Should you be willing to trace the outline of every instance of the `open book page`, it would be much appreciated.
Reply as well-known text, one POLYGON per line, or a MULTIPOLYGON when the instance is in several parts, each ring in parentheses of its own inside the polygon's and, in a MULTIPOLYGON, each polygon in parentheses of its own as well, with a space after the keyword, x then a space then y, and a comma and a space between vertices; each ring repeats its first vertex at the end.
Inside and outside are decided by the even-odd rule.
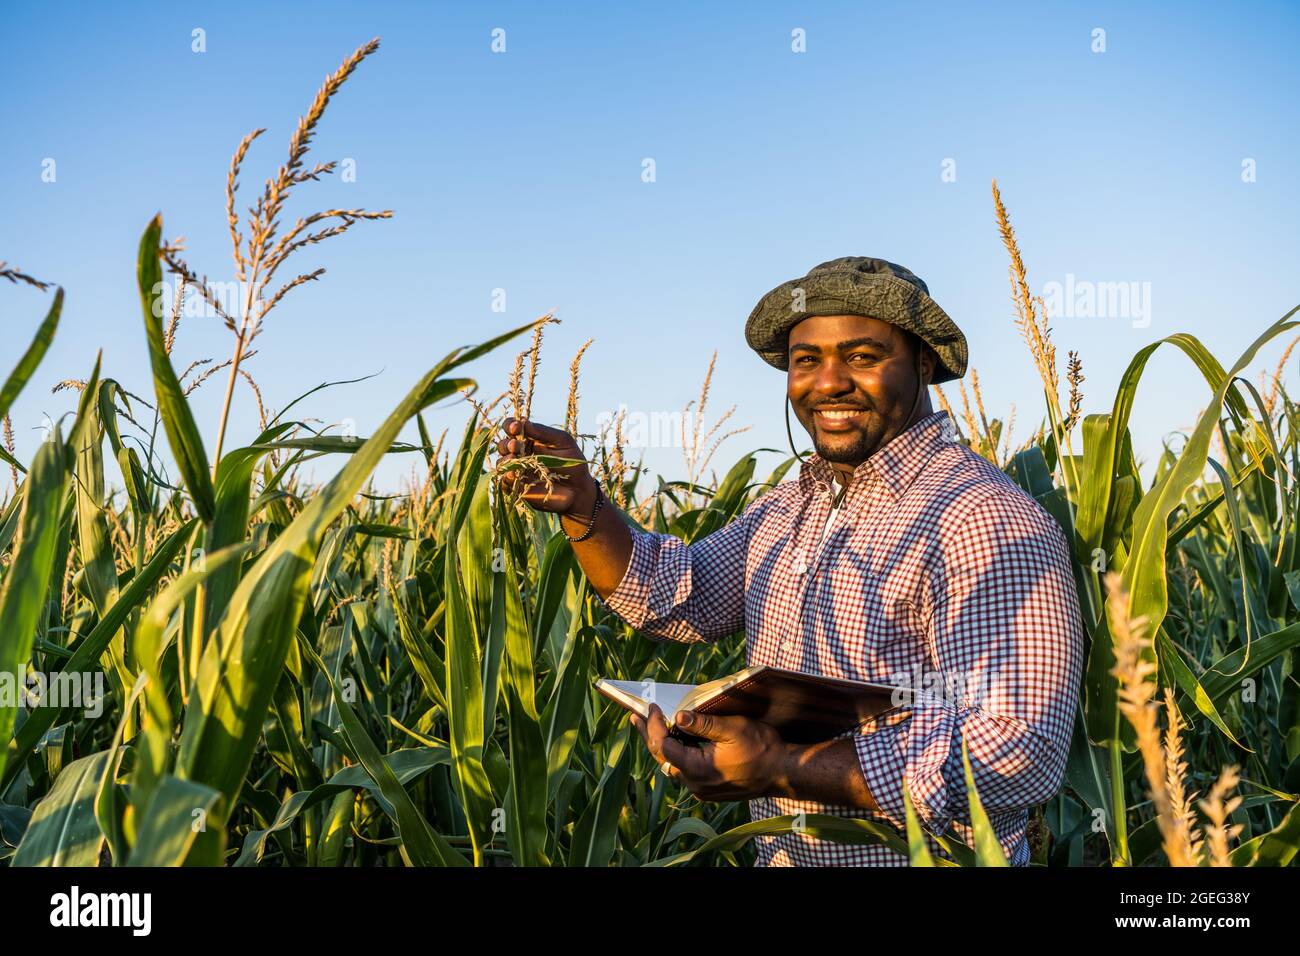
POLYGON ((685 709, 692 709, 747 679, 762 667, 754 666, 700 685, 662 683, 650 680, 636 681, 622 681, 602 679, 597 683, 618 701, 641 716, 648 718, 651 703, 657 704, 664 715, 666 722, 671 726, 678 711, 685 709))
POLYGON ((696 685, 661 683, 653 681, 622 681, 602 679, 597 683, 605 692, 629 709, 648 719, 652 703, 658 705, 665 716, 666 721, 671 724, 678 710, 682 709, 682 702, 697 689, 696 685))
POLYGON ((679 702, 678 709, 693 709, 746 680, 756 673, 763 669, 763 665, 755 665, 706 683, 699 685, 689 694, 679 702))

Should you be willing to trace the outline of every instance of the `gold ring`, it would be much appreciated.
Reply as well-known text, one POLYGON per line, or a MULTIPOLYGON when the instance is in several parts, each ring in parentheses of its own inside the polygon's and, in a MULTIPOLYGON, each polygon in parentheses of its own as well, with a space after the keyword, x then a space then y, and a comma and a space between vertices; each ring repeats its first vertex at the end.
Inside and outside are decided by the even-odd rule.
POLYGON ((661 764, 659 770, 666 776, 671 777, 671 773, 673 766, 666 758, 661 764))

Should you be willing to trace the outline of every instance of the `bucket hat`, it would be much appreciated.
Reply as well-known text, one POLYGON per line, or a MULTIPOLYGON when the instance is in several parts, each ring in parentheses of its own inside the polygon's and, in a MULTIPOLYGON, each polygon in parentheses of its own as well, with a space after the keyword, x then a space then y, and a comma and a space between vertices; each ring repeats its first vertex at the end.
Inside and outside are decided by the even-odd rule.
POLYGON ((938 304, 930 297, 926 283, 905 267, 879 258, 852 256, 832 260, 816 265, 803 277, 785 282, 763 296, 748 318, 745 330, 746 341, 767 363, 781 370, 789 370, 788 341, 789 331, 804 318, 828 315, 861 315, 888 322, 919 337, 936 352, 939 361, 932 380, 936 384, 961 378, 967 367, 967 344, 964 334, 938 304))

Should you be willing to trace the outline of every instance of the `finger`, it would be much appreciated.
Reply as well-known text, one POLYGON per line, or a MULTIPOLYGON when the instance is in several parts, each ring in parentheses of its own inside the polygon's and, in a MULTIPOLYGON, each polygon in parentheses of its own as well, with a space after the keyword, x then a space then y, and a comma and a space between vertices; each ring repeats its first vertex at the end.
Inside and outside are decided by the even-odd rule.
POLYGON ((505 427, 508 434, 512 436, 521 436, 526 439, 532 440, 540 447, 553 448, 568 447, 573 444, 573 438, 567 432, 531 421, 512 418, 506 418, 505 427))
MULTIPOLYGON (((512 486, 519 484, 522 490, 531 491, 537 491, 546 488, 546 483, 537 469, 519 461, 518 457, 511 455, 503 455, 498 460, 495 467, 498 478, 512 486)), ((552 476, 552 486, 556 484, 556 478, 552 476)))
POLYGON ((649 742, 644 720, 639 717, 636 713, 629 713, 629 722, 636 728, 648 751, 649 751, 649 742))
MULTIPOLYGON (((638 715, 633 714, 631 720, 641 734, 643 742, 648 752, 657 764, 657 770, 676 783, 682 783, 682 773, 666 761, 661 748, 661 739, 652 733, 649 727, 649 723, 638 715)), ((652 717, 657 716, 662 725, 662 714, 655 709, 652 704, 652 717)))
POLYGON ((508 418, 502 422, 501 427, 503 436, 499 441, 498 446, 504 454, 516 455, 524 453, 525 439, 522 433, 523 429, 523 421, 508 418))
POLYGON ((663 749, 664 742, 669 738, 669 729, 660 708, 655 704, 650 704, 650 717, 645 722, 646 744, 650 751, 661 764, 664 760, 663 749))
POLYGON ((634 712, 629 714, 629 720, 637 730, 647 750, 654 759, 658 762, 662 760, 650 737, 646 719, 634 712))
POLYGON ((539 510, 561 513, 571 510, 575 496, 571 489, 554 486, 548 490, 543 482, 531 480, 530 476, 517 471, 507 471, 500 474, 501 489, 509 495, 512 502, 522 502, 539 510))
POLYGON ((697 711, 683 710, 677 714, 676 725, 692 735, 713 741, 724 741, 733 739, 746 718, 722 717, 697 711))
POLYGON ((504 471, 499 474, 499 479, 505 490, 513 492, 515 486, 521 478, 520 474, 516 471, 504 471))
POLYGON ((658 737, 662 737, 667 735, 669 731, 666 719, 662 710, 656 702, 649 705, 649 716, 646 722, 648 729, 658 737))
POLYGON ((519 496, 524 502, 542 505, 554 506, 558 508, 566 508, 572 503, 573 497, 569 490, 556 487, 548 489, 541 482, 528 484, 519 496))
POLYGON ((711 747, 707 752, 704 748, 688 746, 676 738, 669 736, 661 743, 662 760, 666 760, 686 776, 693 779, 706 778, 714 771, 714 767, 711 747))
POLYGON ((529 439, 514 437, 507 437, 501 441, 500 446, 505 454, 512 456, 517 456, 521 457, 532 454, 534 443, 529 439))

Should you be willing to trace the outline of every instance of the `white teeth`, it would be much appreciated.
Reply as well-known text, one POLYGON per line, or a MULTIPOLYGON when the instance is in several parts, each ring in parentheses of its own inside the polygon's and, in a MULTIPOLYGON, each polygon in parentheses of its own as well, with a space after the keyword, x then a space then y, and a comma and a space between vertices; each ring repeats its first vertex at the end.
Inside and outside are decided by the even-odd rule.
POLYGON ((841 420, 851 418, 859 414, 857 410, 821 410, 816 413, 832 419, 841 420))

